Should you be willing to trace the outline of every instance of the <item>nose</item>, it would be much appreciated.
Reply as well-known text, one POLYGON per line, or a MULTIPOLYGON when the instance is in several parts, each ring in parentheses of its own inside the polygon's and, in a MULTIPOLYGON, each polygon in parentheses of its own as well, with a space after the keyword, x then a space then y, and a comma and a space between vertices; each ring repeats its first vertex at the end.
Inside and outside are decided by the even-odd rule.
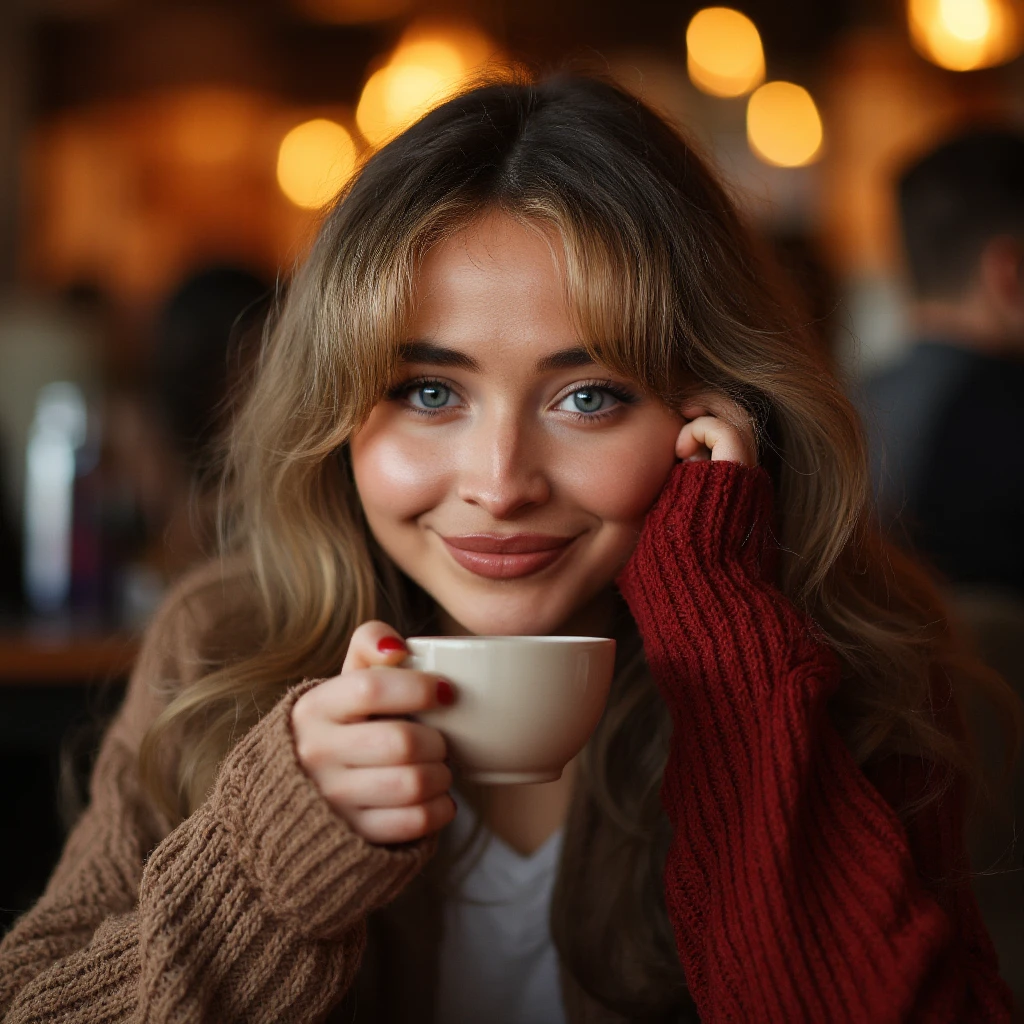
POLYGON ((544 444, 526 424, 509 411, 475 423, 460 454, 458 494, 462 501, 478 506, 495 519, 508 519, 524 509, 546 503, 551 495, 550 481, 544 467, 544 444))

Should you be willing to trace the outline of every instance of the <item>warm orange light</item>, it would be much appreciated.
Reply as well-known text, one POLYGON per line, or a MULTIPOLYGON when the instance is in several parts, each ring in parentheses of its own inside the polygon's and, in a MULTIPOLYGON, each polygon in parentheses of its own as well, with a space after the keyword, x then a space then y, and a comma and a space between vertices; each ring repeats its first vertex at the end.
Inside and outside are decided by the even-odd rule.
POLYGON ((1012 0, 908 0, 908 23, 912 41, 919 52, 934 63, 949 70, 964 71, 993 66, 1013 59, 1021 50, 1022 37, 1020 15, 1012 0))
POLYGON ((434 28, 415 26, 403 36, 387 64, 372 74, 364 87, 356 112, 356 122, 360 131, 371 145, 380 145, 454 94, 465 82, 468 76, 492 56, 493 47, 487 37, 473 29, 465 27, 434 28))
POLYGON ((796 167, 810 163, 818 156, 823 138, 822 124, 816 105, 807 90, 792 83, 775 81, 764 84, 751 95, 747 108, 747 135, 749 144, 756 155, 769 164, 785 167, 796 167))
POLYGON ((299 125, 288 132, 280 144, 277 166, 277 179, 280 187, 289 200, 301 207, 310 209, 322 206, 334 196, 354 170, 356 159, 356 147, 348 131, 340 124, 323 118, 312 120, 299 125))
POLYGON ((765 67, 762 43, 757 28, 749 18, 735 10, 723 7, 712 7, 699 10, 690 21, 686 34, 688 72, 693 83, 704 92, 717 96, 732 97, 743 95, 758 85, 764 79, 765 67))
POLYGON ((215 88, 195 88, 166 96, 161 104, 167 141, 171 143, 176 157, 197 165, 226 164, 244 157, 259 122, 259 108, 253 97, 241 92, 215 88))

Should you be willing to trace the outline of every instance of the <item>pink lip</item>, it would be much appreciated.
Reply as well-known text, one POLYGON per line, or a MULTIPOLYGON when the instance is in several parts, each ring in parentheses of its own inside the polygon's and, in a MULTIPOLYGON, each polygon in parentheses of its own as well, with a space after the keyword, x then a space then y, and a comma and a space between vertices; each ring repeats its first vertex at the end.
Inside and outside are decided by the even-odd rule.
POLYGON ((442 537, 454 560, 469 571, 486 578, 503 579, 517 578, 538 572, 557 561, 575 538, 536 534, 520 534, 505 536, 485 534, 442 537))

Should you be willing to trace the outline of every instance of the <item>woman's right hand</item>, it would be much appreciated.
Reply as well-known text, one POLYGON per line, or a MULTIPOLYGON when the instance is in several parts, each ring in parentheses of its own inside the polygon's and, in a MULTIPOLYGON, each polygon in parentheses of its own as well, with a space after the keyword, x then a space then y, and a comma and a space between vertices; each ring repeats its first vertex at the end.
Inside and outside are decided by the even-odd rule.
POLYGON ((400 636, 384 622, 370 620, 354 631, 341 673, 306 691, 292 707, 291 724, 299 761, 328 803, 357 833, 373 844, 392 844, 413 841, 440 830, 455 817, 455 804, 449 792, 453 776, 446 762, 446 741, 437 729, 402 717, 451 703, 455 697, 450 684, 439 675, 398 667, 408 652, 400 636))

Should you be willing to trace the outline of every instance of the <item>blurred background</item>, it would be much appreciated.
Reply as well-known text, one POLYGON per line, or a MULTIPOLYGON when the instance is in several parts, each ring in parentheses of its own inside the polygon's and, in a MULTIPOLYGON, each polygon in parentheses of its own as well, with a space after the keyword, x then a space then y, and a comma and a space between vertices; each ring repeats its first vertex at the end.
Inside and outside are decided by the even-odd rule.
POLYGON ((140 630, 171 580, 203 554, 211 525, 209 441, 231 413, 226 397, 251 356, 264 315, 316 230, 320 209, 368 152, 487 66, 588 70, 611 76, 683 127, 715 162, 749 217, 770 240, 817 322, 827 353, 850 387, 902 358, 912 334, 893 183, 900 168, 963 126, 993 121, 1024 126, 1024 4, 1016 0, 748 0, 731 9, 677 0, 241 0, 189 5, 152 0, 5 0, 0 6, 0 765, 5 805, 0 810, 0 931, 38 894, 77 806, 100 720, 116 705, 140 630))

